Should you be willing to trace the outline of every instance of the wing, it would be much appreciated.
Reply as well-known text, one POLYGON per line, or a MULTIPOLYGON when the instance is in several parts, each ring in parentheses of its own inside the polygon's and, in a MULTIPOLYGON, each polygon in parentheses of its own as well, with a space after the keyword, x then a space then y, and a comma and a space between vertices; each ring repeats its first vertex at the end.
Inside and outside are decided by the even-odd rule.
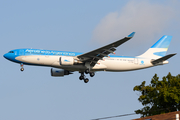
POLYGON ((97 49, 89 52, 87 53, 82 54, 78 56, 77 56, 83 63, 88 62, 90 63, 90 66, 94 66, 97 62, 99 60, 106 56, 108 56, 108 54, 113 53, 116 49, 116 47, 120 46, 120 45, 129 40, 134 36, 135 32, 132 32, 131 34, 126 37, 122 39, 107 45, 97 49))

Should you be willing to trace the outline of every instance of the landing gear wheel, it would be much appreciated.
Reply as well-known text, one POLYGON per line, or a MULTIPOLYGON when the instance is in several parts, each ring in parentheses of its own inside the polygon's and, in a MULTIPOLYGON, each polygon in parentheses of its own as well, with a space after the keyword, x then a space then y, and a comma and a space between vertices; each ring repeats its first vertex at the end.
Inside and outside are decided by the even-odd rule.
POLYGON ((87 78, 83 80, 85 81, 83 82, 88 83, 89 81, 89 79, 87 78))
POLYGON ((87 75, 89 73, 89 69, 86 69, 85 72, 87 75))
POLYGON ((22 62, 21 65, 20 63, 21 69, 19 70, 24 71, 23 64, 22 62))
POLYGON ((90 72, 90 77, 92 77, 96 74, 94 72, 90 72))
POLYGON ((82 80, 84 79, 84 76, 80 76, 79 79, 82 80))
POLYGON ((24 71, 24 68, 19 69, 22 71, 24 71))

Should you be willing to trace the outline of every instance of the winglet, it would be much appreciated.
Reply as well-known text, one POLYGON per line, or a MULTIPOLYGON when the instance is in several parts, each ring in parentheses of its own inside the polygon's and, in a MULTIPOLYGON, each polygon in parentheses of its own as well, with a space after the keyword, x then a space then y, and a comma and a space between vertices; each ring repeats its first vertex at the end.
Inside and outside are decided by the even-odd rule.
POLYGON ((134 36, 135 32, 132 32, 131 34, 126 37, 131 37, 132 38, 134 36))

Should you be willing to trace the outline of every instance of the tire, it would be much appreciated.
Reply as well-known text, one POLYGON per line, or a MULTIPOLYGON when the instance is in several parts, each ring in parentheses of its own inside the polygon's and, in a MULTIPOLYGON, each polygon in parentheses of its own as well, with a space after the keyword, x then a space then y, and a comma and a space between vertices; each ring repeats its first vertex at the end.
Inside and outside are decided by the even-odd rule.
POLYGON ((79 79, 82 80, 85 78, 82 76, 80 76, 79 79))
POLYGON ((96 74, 94 72, 90 72, 90 77, 92 77, 96 74))
POLYGON ((22 71, 24 71, 24 68, 19 69, 22 71))
POLYGON ((86 69, 85 72, 87 75, 89 73, 89 69, 86 69))
POLYGON ((86 83, 90 82, 89 81, 89 79, 87 78, 83 81, 86 83))

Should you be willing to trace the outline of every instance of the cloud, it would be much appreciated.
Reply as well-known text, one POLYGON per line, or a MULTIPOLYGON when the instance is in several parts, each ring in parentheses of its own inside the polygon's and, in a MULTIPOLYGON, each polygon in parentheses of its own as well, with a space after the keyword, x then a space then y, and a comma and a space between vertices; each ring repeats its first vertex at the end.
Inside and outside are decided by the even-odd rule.
POLYGON ((177 14, 179 14, 175 9, 174 5, 179 1, 173 0, 175 1, 171 3, 173 4, 161 4, 157 2, 155 3, 150 3, 150 1, 146 0, 141 0, 137 1, 131 0, 119 11, 113 12, 106 15, 100 22, 96 27, 93 32, 92 42, 93 41, 95 41, 101 43, 106 43, 110 41, 114 41, 119 39, 129 34, 134 31, 136 32, 136 38, 139 40, 136 40, 135 44, 139 43, 140 42, 144 42, 148 39, 152 39, 157 35, 162 34, 159 36, 164 35, 162 32, 169 27, 170 24, 172 24, 173 20, 177 14))

